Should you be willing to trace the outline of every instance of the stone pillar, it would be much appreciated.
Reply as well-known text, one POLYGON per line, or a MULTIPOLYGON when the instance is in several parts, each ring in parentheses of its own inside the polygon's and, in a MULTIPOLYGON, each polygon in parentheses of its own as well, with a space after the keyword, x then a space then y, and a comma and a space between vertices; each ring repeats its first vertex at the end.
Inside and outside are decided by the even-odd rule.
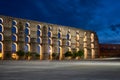
POLYGON ((11 35, 11 28, 5 27, 4 30, 5 28, 4 35, 4 43, 3 41, 4 45, 4 53, 5 53, 4 57, 5 59, 9 56, 7 55, 11 56, 12 51, 11 53, 12 48, 12 44, 11 35))
POLYGON ((31 48, 30 46, 31 50, 30 48, 31 52, 37 52, 37 45, 36 38, 31 38, 30 42, 31 40, 31 48))
POLYGON ((90 37, 91 39, 91 58, 94 59, 95 57, 95 51, 94 47, 95 49, 94 42, 94 34, 92 32, 90 37))
POLYGON ((92 56, 91 54, 93 60, 95 57, 95 51, 96 50, 92 49, 91 50, 92 56))
POLYGON ((84 59, 87 59, 88 54, 87 47, 87 36, 86 32, 84 32, 84 36, 83 41, 84 41, 83 45, 84 49, 84 59))
POLYGON ((49 58, 48 49, 49 51, 48 46, 49 48, 48 41, 48 31, 47 26, 43 26, 42 33, 42 49, 43 53, 42 51, 43 55, 43 59, 44 59, 48 60, 49 58))
POLYGON ((19 33, 18 38, 18 50, 20 50, 24 51, 25 43, 25 39, 24 26, 21 21, 20 23, 19 21, 18 26, 18 35, 19 33))

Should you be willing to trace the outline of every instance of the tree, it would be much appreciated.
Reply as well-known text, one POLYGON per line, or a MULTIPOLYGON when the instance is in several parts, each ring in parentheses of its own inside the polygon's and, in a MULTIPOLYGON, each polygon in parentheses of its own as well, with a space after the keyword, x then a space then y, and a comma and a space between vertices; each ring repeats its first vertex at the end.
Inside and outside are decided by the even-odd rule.
POLYGON ((16 52, 17 56, 20 58, 24 57, 25 56, 25 52, 21 50, 20 50, 16 52))

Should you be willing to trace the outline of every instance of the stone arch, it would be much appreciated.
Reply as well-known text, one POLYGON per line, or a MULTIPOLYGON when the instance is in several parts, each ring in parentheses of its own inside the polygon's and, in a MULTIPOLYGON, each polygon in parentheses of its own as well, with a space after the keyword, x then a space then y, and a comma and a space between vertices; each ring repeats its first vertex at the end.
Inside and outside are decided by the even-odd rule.
POLYGON ((62 45, 62 41, 60 39, 58 42, 58 46, 61 46, 62 45))
POLYGON ((88 54, 87 48, 84 48, 84 59, 87 59, 87 52, 88 54))
POLYGON ((12 23, 12 25, 17 25, 17 21, 15 20, 13 20, 12 23))
POLYGON ((16 43, 12 43, 12 53, 18 52, 17 51, 17 44, 16 43))
POLYGON ((3 53, 3 44, 4 43, 0 42, 0 53, 3 53))
POLYGON ((58 38, 62 38, 62 33, 60 32, 58 32, 58 38))
POLYGON ((25 33, 26 35, 30 35, 30 28, 26 27, 25 29, 25 33))
POLYGON ((38 45, 37 48, 37 53, 41 55, 41 45, 38 45))
POLYGON ((17 34, 18 32, 18 28, 15 26, 13 26, 12 29, 12 33, 17 34))
POLYGON ((67 33, 67 40, 70 40, 71 38, 71 34, 69 33, 67 33))
POLYGON ((79 34, 76 34, 76 39, 78 42, 79 38, 79 34))
POLYGON ((30 27, 30 23, 28 22, 26 22, 25 25, 25 27, 30 27))
POLYGON ((68 47, 68 51, 72 52, 71 51, 71 47, 68 47))
POLYGON ((52 55, 52 46, 49 46, 49 54, 52 55))
POLYGON ((40 43, 38 44, 42 43, 42 40, 39 36, 37 39, 37 43, 40 43))
POLYGON ((41 30, 37 30, 37 36, 42 36, 42 34, 41 30))
POLYGON ((3 35, 4 34, 0 33, 0 41, 3 41, 4 40, 3 35))
POLYGON ((58 31, 61 32, 61 28, 59 28, 58 31))
POLYGON ((25 37, 25 42, 28 43, 30 43, 30 37, 28 36, 25 37))
POLYGON ((48 37, 52 37, 52 31, 48 31, 48 37))
POLYGON ((29 52, 30 50, 30 44, 26 44, 24 48, 24 50, 25 52, 29 52))
POLYGON ((18 41, 18 38, 16 34, 13 34, 12 37, 12 41, 18 41))
POLYGON ((0 32, 1 34, 4 30, 4 28, 2 24, 0 24, 0 32))
POLYGON ((79 50, 79 48, 76 48, 76 52, 80 51, 79 50))
POLYGON ((1 17, 0 19, 0 24, 2 24, 3 23, 3 19, 1 17))
POLYGON ((79 47, 79 42, 76 42, 76 47, 79 47))
POLYGON ((41 30, 41 25, 39 23, 37 26, 38 31, 40 28, 41 30))
POLYGON ((71 41, 68 41, 67 44, 67 46, 71 46, 71 41))
POLYGON ((51 26, 49 27, 48 28, 49 31, 53 29, 52 28, 51 26))
POLYGON ((94 42, 94 34, 92 32, 90 38, 91 36, 91 42, 94 42))
POLYGON ((91 44, 91 48, 94 48, 94 44, 91 44))
POLYGON ((52 39, 50 37, 48 40, 48 44, 51 45, 52 43, 52 39))
POLYGON ((62 51, 62 47, 59 47, 58 50, 59 56, 59 60, 63 59, 62 58, 62 54, 63 56, 62 51))
POLYGON ((84 36, 83 41, 87 41, 87 34, 88 33, 84 32, 84 36))

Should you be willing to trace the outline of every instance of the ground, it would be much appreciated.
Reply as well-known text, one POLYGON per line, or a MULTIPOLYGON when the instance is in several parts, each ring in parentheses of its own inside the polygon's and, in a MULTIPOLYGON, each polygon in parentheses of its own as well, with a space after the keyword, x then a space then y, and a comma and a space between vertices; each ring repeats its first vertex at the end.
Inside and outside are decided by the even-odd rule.
POLYGON ((47 60, 43 61, 19 61, 3 60, 5 61, 0 61, 0 80, 120 80, 120 61, 114 60, 104 60, 106 61, 97 60, 93 61, 95 60, 77 61, 51 61, 47 60))

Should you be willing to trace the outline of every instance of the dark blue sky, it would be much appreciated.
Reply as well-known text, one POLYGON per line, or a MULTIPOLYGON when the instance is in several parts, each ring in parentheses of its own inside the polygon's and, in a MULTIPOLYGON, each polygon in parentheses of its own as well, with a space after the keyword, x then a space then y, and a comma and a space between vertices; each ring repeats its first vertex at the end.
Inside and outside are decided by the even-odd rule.
POLYGON ((101 43, 120 43, 120 4, 120 0, 0 0, 0 15, 4 15, 21 18, 28 19, 45 22, 62 25, 69 26, 71 26, 84 29, 91 30, 95 31, 98 35, 100 44, 101 43))

